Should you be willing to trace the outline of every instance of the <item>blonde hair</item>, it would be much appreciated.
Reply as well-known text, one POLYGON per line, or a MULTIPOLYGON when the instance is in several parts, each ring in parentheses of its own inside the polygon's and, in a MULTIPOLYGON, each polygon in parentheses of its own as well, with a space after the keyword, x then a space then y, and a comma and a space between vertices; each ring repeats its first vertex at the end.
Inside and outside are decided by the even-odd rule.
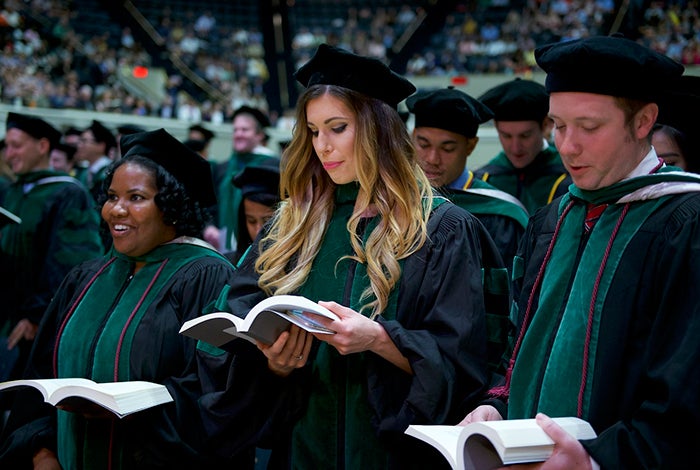
POLYGON ((366 266, 371 285, 362 293, 362 310, 371 309, 373 319, 386 308, 390 294, 401 276, 399 261, 415 252, 425 243, 427 236, 426 227, 432 201, 432 190, 429 182, 417 163, 415 151, 405 125, 396 111, 384 102, 344 88, 327 85, 311 86, 299 99, 295 127, 292 140, 282 155, 280 189, 283 201, 276 213, 270 230, 260 243, 260 255, 256 261, 256 270, 260 274, 259 285, 269 294, 292 293, 305 283, 334 211, 335 185, 322 167, 312 145, 312 136, 306 122, 306 107, 309 101, 328 94, 342 101, 355 115, 357 128, 355 139, 355 161, 359 190, 354 210, 347 224, 354 253, 350 258, 366 266), (380 221, 364 243, 356 233, 361 217, 371 208, 375 208, 380 221))

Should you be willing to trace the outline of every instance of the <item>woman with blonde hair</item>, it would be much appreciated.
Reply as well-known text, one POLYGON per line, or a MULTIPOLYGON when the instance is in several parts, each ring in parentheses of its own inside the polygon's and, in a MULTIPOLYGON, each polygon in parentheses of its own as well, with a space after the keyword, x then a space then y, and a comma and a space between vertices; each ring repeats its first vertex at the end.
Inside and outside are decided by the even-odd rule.
MULTIPOLYGON (((273 448, 270 467, 319 468, 408 468, 441 461, 438 455, 403 436, 404 429, 411 423, 436 424, 455 422, 460 410, 474 402, 487 383, 485 318, 480 249, 485 230, 470 214, 432 193, 431 186, 417 163, 414 147, 396 108, 398 103, 415 91, 414 86, 379 61, 322 44, 312 59, 297 71, 295 78, 307 88, 299 99, 293 138, 282 156, 281 205, 259 239, 241 262, 228 293, 228 305, 235 314, 244 315, 257 301, 274 294, 298 294, 318 302, 338 315, 339 321, 320 321, 337 333, 330 335, 312 335, 293 326, 272 345, 258 344, 260 362, 255 365, 238 362, 230 369, 246 377, 245 390, 257 410, 270 410, 268 415, 258 416, 267 431, 258 436, 258 446, 273 448)), ((228 426, 241 422, 232 414, 228 426)))

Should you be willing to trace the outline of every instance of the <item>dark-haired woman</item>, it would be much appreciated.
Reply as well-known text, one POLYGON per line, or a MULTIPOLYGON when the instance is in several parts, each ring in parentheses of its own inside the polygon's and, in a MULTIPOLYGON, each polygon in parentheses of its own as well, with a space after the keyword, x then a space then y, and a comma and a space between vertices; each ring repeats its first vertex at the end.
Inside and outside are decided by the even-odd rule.
MULTIPOLYGON (((99 382, 142 380, 165 384, 175 401, 120 419, 83 409, 57 410, 42 403, 32 394, 24 394, 13 410, 4 443, 0 468, 30 467, 75 469, 202 468, 245 468, 249 454, 218 460, 207 451, 203 420, 205 395, 213 390, 213 378, 200 374, 195 341, 178 334, 180 324, 211 306, 234 270, 230 262, 200 239, 204 223, 204 209, 216 202, 208 164, 162 129, 123 137, 121 143, 124 156, 109 169, 102 194, 102 216, 113 238, 113 248, 106 256, 81 264, 66 277, 46 313, 37 336, 26 374, 26 378, 83 377, 99 382)), ((225 358, 199 354, 200 360, 220 361, 225 358)))

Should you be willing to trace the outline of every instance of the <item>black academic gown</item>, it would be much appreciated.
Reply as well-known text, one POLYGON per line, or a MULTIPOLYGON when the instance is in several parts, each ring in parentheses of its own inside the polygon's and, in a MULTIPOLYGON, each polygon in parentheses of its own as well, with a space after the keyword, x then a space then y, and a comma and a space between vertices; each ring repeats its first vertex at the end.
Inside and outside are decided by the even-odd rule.
MULTIPOLYGON (((627 469, 652 468, 686 468, 697 460, 695 448, 700 440, 700 376, 695 368, 700 361, 700 304, 696 290, 700 284, 700 193, 694 192, 632 203, 616 236, 617 240, 600 285, 595 312, 601 312, 591 329, 594 341, 589 350, 587 386, 582 396, 582 417, 591 423, 599 436, 582 444, 602 468, 627 469), (637 217, 641 210, 652 203, 656 205, 646 219, 637 217), (623 240, 626 244, 619 259, 615 254, 623 240)), ((565 317, 563 305, 550 308, 547 315, 539 309, 531 321, 514 369, 508 408, 508 418, 533 417, 538 410, 551 414, 576 414, 577 393, 582 382, 582 350, 575 346, 575 334, 569 334, 564 354, 555 352, 558 344, 550 332, 560 329, 565 317), (541 326, 544 318, 551 320, 548 333, 541 326), (569 382, 574 384, 573 393, 566 392, 569 382), (534 360, 532 355, 542 353, 543 359, 534 360), (551 368, 557 368, 556 376, 550 376, 551 368)), ((556 275, 543 283, 533 298, 533 311, 544 301, 558 294, 559 289, 543 294, 550 279, 591 287, 601 262, 589 266, 592 253, 582 250, 595 239, 607 241, 622 213, 623 204, 615 204, 606 209, 590 235, 583 235, 582 216, 578 219, 579 234, 559 251, 556 247, 545 271, 556 275), (567 256, 575 266, 573 274, 589 270, 594 274, 576 282, 568 275, 562 278, 562 256, 567 256)), ((521 245, 520 260, 516 265, 518 316, 523 320, 535 279, 542 265, 564 204, 555 201, 534 215, 521 245)), ((575 300, 575 290, 566 294, 572 309, 578 307, 586 318, 591 296, 575 300)), ((585 213, 584 202, 575 198, 570 213, 565 220, 585 213)), ((604 256, 604 249, 596 249, 595 257, 604 256)), ((560 230, 567 230, 565 221, 560 230)))
MULTIPOLYGON (((353 462, 366 462, 367 453, 384 453, 382 468, 433 468, 446 463, 436 450, 402 434, 408 425, 414 423, 433 424, 456 423, 474 404, 487 385, 485 308, 482 280, 481 240, 491 241, 484 228, 473 216, 446 201, 431 216, 428 241, 424 248, 405 260, 393 308, 394 318, 382 315, 377 318, 402 354, 410 361, 414 375, 409 375, 374 354, 362 353, 341 357, 334 351, 324 351, 324 357, 343 385, 334 384, 342 390, 365 389, 367 401, 337 409, 339 420, 329 430, 321 422, 308 431, 321 439, 330 432, 345 436, 342 443, 325 455, 334 454, 333 460, 317 464, 329 468, 352 468, 353 462), (349 423, 367 409, 372 416, 368 434, 360 437, 349 423), (352 385, 344 374, 344 369, 360 380, 352 385)), ((311 384, 317 381, 316 373, 325 369, 314 366, 319 350, 317 343, 307 366, 282 379, 270 373, 262 354, 248 362, 241 360, 228 373, 245 384, 248 402, 244 405, 239 401, 221 399, 219 415, 237 418, 247 412, 248 425, 260 427, 259 445, 273 448, 271 461, 274 468, 293 466, 309 467, 309 455, 299 461, 298 449, 290 447, 290 433, 306 411, 311 384), (249 411, 258 409, 257 416, 249 411)), ((255 243, 237 271, 229 295, 231 310, 241 315, 266 296, 257 286, 258 276, 253 269, 258 247, 255 243)), ((335 296, 337 285, 347 284, 346 293, 357 291, 360 275, 341 266, 337 279, 314 283, 312 300, 334 300, 345 305, 354 300, 335 296)), ((239 425, 230 419, 216 423, 224 434, 226 425, 234 429, 239 425)), ((232 341, 230 347, 245 346, 246 341, 232 341)), ((337 244, 342 241, 327 237, 323 243, 337 244)), ((241 396, 230 387, 230 394, 241 396)))
MULTIPOLYGON (((130 323, 120 347, 119 380, 144 380, 164 384, 175 401, 120 419, 105 419, 93 424, 74 413, 59 411, 43 403, 39 394, 24 393, 19 396, 0 448, 0 468, 25 468, 31 461, 31 454, 43 446, 53 450, 60 446, 61 437, 57 435, 57 414, 74 419, 78 442, 83 438, 87 448, 81 453, 78 449, 78 468, 109 468, 99 449, 110 434, 107 430, 112 425, 112 468, 134 469, 173 468, 252 468, 252 453, 249 447, 236 455, 220 458, 207 447, 209 443, 203 424, 209 412, 206 408, 207 395, 217 393, 218 378, 207 375, 208 371, 219 370, 228 359, 226 355, 195 354, 196 341, 178 334, 181 324, 211 309, 222 287, 231 280, 233 268, 224 258, 212 249, 200 246, 181 252, 168 252, 150 262, 157 268, 164 261, 162 278, 172 266, 173 274, 161 285, 154 275, 155 287, 145 299, 145 306, 130 323)), ((87 284, 112 257, 108 256, 86 262, 71 271, 62 284, 48 310, 39 330, 26 374, 27 378, 54 378, 54 347, 58 333, 60 347, 76 347, 75 341, 102 348, 121 333, 122 326, 104 318, 105 326, 70 337, 60 333, 64 320, 87 284)), ((148 265, 132 278, 128 277, 129 266, 123 268, 124 283, 113 287, 120 305, 127 304, 127 312, 137 304, 143 292, 130 291, 140 274, 148 269, 148 265)), ((112 381, 103 379, 105 369, 114 368, 114 355, 110 361, 87 360, 89 370, 82 376, 99 381, 112 381)), ((92 284, 83 301, 89 301, 96 284, 92 284)), ((114 263, 129 264, 128 260, 119 257, 114 263)), ((61 365, 59 353, 58 371, 71 365, 61 365)), ((144 279, 137 285, 147 285, 150 279, 144 279)))

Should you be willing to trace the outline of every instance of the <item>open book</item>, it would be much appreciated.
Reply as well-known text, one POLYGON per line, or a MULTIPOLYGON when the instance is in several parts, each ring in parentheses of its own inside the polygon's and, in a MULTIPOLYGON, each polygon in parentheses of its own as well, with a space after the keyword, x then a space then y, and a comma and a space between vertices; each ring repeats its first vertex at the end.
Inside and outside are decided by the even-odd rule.
POLYGON ((332 334, 336 332, 318 323, 308 312, 323 316, 333 320, 339 319, 333 312, 302 296, 290 295, 275 295, 267 298, 256 304, 244 318, 225 312, 215 312, 192 319, 184 323, 180 330, 181 334, 200 340, 219 347, 238 337, 246 339, 254 343, 258 341, 267 344, 272 344, 282 332, 286 330, 293 324, 311 333, 332 334))
POLYGON ((1 206, 0 207, 0 229, 6 225, 11 224, 20 224, 22 219, 10 211, 1 206))
MULTIPOLYGON (((476 422, 463 426, 437 425, 410 425, 404 433, 422 440, 439 450, 455 470, 471 469, 478 470, 486 470, 510 464, 536 462, 545 460, 552 454, 554 443, 533 418, 508 420, 476 422)), ((576 417, 561 417, 552 419, 566 431, 578 440, 595 438, 596 434, 588 422, 576 417)))
POLYGON ((80 400, 88 400, 110 411, 120 418, 142 410, 173 401, 168 389, 164 385, 143 381, 131 381, 104 383, 97 383, 91 380, 82 378, 58 378, 56 379, 14 380, 0 383, 0 391, 16 389, 28 386, 33 387, 42 393, 45 401, 55 406, 63 402, 74 406, 79 405, 80 400))

